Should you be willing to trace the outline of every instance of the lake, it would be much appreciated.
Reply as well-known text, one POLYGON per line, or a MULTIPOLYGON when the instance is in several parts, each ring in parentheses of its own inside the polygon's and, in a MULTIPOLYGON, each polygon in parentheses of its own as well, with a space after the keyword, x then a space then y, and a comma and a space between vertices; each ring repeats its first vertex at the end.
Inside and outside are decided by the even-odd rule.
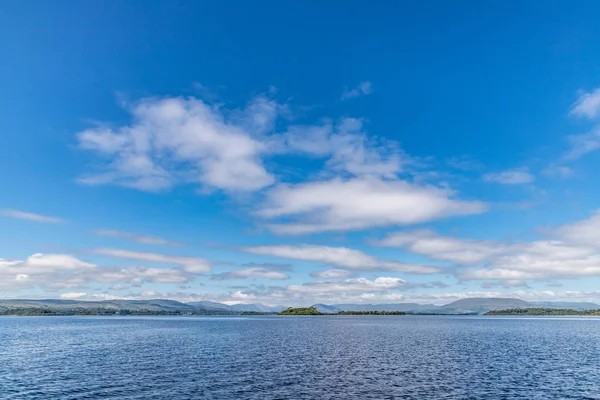
POLYGON ((297 317, 254 316, 242 317, 0 317, 0 398, 14 400, 120 399, 441 399, 600 399, 600 318, 536 318, 413 316, 349 316, 297 317))

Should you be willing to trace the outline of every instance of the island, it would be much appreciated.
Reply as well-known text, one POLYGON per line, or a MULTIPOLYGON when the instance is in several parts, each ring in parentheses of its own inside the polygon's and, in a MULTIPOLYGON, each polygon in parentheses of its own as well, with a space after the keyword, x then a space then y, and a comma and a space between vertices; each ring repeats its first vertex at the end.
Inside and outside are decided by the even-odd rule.
POLYGON ((321 313, 314 307, 294 308, 290 307, 277 314, 280 315, 325 315, 329 316, 344 315, 406 315, 406 313, 401 311, 342 311, 334 313, 321 313))
POLYGON ((510 308, 512 309, 496 310, 491 310, 484 314, 490 316, 501 316, 505 315, 516 316, 600 316, 600 309, 590 310, 559 309, 555 308, 510 308))

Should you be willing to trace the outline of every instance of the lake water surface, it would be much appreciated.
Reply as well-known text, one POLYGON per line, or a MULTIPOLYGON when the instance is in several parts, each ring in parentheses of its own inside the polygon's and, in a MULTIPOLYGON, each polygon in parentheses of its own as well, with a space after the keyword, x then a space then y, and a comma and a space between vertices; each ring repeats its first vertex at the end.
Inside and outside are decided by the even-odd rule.
POLYGON ((406 316, 274 317, 0 317, 0 399, 36 400, 77 399, 410 399, 600 399, 600 318, 525 318, 406 316))

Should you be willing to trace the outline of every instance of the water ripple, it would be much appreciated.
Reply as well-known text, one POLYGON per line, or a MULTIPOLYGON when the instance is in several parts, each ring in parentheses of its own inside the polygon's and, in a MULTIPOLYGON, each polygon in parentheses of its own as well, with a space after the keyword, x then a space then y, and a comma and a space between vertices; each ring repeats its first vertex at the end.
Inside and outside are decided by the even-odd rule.
POLYGON ((0 400, 158 399, 451 399, 600 399, 600 319, 530 319, 470 317, 337 317, 170 318, 152 317, 109 318, 93 317, 0 317, 0 400))

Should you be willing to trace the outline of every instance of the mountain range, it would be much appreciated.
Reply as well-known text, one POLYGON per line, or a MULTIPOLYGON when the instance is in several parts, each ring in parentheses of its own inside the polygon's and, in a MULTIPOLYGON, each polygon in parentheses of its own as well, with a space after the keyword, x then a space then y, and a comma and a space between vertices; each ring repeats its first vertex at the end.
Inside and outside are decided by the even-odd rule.
MULTIPOLYGON (((15 299, 9 300, 0 300, 0 310, 35 308, 59 311, 72 310, 103 310, 109 312, 118 312, 127 311, 131 312, 184 313, 214 313, 233 314, 244 312, 276 313, 285 310, 286 306, 269 306, 261 304, 239 304, 229 305, 216 302, 204 301, 185 303, 173 300, 158 299, 152 300, 122 300, 88 301, 50 299, 46 300, 15 299)), ((341 311, 401 311, 411 314, 482 314, 488 311, 515 308, 555 308, 581 310, 600 309, 600 305, 588 302, 529 302, 514 298, 470 298, 458 300, 441 306, 431 304, 407 303, 365 304, 313 304, 320 313, 337 313, 341 311)))

